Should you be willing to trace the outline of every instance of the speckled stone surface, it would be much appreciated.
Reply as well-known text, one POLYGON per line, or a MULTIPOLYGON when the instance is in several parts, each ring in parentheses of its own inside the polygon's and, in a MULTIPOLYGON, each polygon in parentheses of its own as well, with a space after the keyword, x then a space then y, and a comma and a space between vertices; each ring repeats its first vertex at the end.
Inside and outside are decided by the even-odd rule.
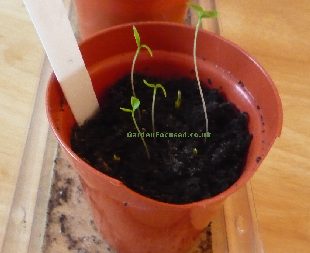
MULTIPOLYGON (((43 253, 116 253, 104 240, 98 231, 94 223, 91 211, 85 196, 77 174, 64 158, 62 151, 59 151, 55 161, 54 176, 49 203, 47 224, 43 248, 43 253)), ((211 226, 210 224, 207 229, 202 233, 199 240, 190 253, 212 253, 211 226)))

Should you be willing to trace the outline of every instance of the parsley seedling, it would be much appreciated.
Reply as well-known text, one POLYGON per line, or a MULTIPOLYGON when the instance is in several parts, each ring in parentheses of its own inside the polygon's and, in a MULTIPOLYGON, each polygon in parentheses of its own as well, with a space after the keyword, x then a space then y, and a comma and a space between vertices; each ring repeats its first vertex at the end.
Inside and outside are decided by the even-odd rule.
POLYGON ((143 80, 144 84, 149 87, 153 89, 153 93, 152 106, 152 125, 154 136, 155 134, 155 115, 154 117, 155 111, 155 102, 157 91, 157 89, 161 89, 165 97, 167 97, 167 94, 165 89, 162 84, 153 84, 149 83, 145 80, 143 80))
POLYGON ((199 28, 201 25, 203 17, 204 18, 212 18, 217 17, 217 12, 215 11, 210 11, 204 10, 201 6, 192 3, 190 6, 193 10, 195 10, 198 16, 198 21, 196 25, 194 40, 193 52, 195 71, 196 77, 202 103, 205 117, 206 131, 206 135, 208 135, 208 118, 206 106, 200 82, 198 70, 197 61, 197 40, 199 28))
POLYGON ((136 129, 140 136, 146 151, 147 158, 150 159, 150 154, 147 145, 145 141, 137 124, 135 117, 135 111, 139 108, 140 104, 140 100, 137 98, 133 96, 131 98, 131 103, 132 109, 131 109, 120 107, 121 110, 128 113, 131 113, 131 116, 136 129))

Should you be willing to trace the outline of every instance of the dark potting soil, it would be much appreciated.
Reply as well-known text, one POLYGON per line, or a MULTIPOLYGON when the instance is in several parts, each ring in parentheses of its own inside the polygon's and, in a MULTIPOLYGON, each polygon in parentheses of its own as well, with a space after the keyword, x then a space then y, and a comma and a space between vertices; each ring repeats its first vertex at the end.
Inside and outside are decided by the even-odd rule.
MULTIPOLYGON (((120 180, 130 188, 153 199, 171 203, 188 203, 211 197, 223 191, 229 187, 239 178, 244 167, 249 147, 252 137, 248 130, 248 114, 237 109, 235 105, 229 102, 219 90, 211 88, 212 84, 211 79, 208 88, 203 84, 203 92, 206 102, 209 121, 209 131, 212 135, 208 138, 161 138, 144 137, 152 158, 148 160, 141 138, 127 137, 127 133, 137 133, 130 115, 132 114, 121 111, 120 107, 131 108, 130 99, 132 93, 130 80, 128 76, 118 82, 106 92, 101 102, 101 111, 81 127, 74 127, 71 140, 73 150, 83 159, 98 170, 120 180)), ((152 133, 151 111, 152 97, 153 90, 142 83, 143 78, 150 82, 163 84, 167 92, 167 98, 165 98, 161 90, 157 91, 155 107, 155 127, 157 132, 164 133, 196 133, 200 135, 205 132, 205 122, 202 105, 196 81, 188 79, 168 80, 159 80, 155 78, 135 75, 135 90, 140 102, 141 121, 137 111, 135 115, 140 129, 146 133, 152 133), (174 108, 178 89, 182 94, 182 101, 179 109, 174 108)))

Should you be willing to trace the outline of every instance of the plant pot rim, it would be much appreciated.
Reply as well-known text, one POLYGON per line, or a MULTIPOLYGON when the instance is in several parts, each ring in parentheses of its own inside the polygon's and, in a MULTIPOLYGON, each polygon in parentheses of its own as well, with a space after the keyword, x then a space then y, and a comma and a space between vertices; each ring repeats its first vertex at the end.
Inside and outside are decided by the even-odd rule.
MULTIPOLYGON (((97 170, 80 158, 62 139, 55 123, 53 122, 51 114, 49 110, 49 97, 51 86, 50 84, 47 89, 46 98, 46 104, 47 116, 52 129, 61 145, 74 159, 80 163, 84 164, 85 168, 95 174, 99 179, 101 178, 107 180, 112 184, 119 187, 125 187, 129 192, 131 194, 142 201, 161 206, 173 208, 177 208, 190 209, 194 207, 203 207, 214 203, 221 202, 231 194, 236 191, 250 179, 261 163, 253 169, 244 170, 236 182, 224 191, 212 197, 189 203, 183 204, 176 204, 159 201, 143 195, 131 189, 119 180, 111 177, 97 170)), ((282 104, 276 87, 268 74, 262 66, 251 56, 244 50, 234 43, 214 33, 204 30, 200 30, 199 33, 205 33, 216 38, 233 47, 251 61, 263 74, 266 78, 276 96, 275 96, 277 108, 278 119, 276 131, 278 138, 281 132, 283 119, 282 104)), ((114 30, 130 28, 134 25, 138 28, 144 26, 155 26, 153 27, 163 26, 178 27, 193 32, 194 36, 194 27, 187 25, 170 22, 156 21, 148 21, 144 22, 137 22, 119 25, 97 32, 91 37, 83 41, 78 45, 82 48, 96 37, 112 32, 114 30)), ((274 142, 273 140, 269 147, 268 151, 274 142)), ((55 76, 51 77, 55 79, 55 76)))

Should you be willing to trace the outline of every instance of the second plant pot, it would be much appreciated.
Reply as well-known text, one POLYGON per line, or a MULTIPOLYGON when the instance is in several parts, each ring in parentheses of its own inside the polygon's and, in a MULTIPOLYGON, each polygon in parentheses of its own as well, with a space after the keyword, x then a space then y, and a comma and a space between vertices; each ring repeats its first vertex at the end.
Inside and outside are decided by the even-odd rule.
POLYGON ((121 24, 139 21, 158 21, 183 22, 186 14, 188 0, 76 0, 74 1, 76 8, 80 34, 82 39, 85 39, 102 29, 121 24))
MULTIPOLYGON (((282 125, 282 107, 276 88, 267 74, 255 60, 237 46, 226 40, 209 32, 199 32, 197 51, 201 80, 207 83, 210 78, 214 87, 222 90, 230 101, 234 103, 240 110, 249 113, 249 129, 253 136, 245 167, 239 179, 230 187, 221 193, 211 198, 191 203, 179 205, 160 202, 144 196, 130 189, 121 182, 96 170, 76 155, 71 148, 70 139, 72 129, 76 123, 55 77, 50 81, 47 93, 47 114, 52 128, 69 159, 79 174, 85 191, 87 192, 97 225, 106 240, 120 253, 185 253, 191 246, 201 231, 207 226, 215 212, 219 209, 226 198, 245 184, 251 178, 270 149, 276 138, 280 133, 282 125)), ((144 43, 148 44, 153 49, 154 57, 150 58, 147 54, 141 54, 136 66, 136 72, 147 75, 165 78, 179 78, 186 77, 194 79, 192 53, 194 34, 194 29, 188 26, 156 22, 145 22, 136 24, 144 43)), ((107 89, 122 77, 130 73, 132 59, 136 48, 131 25, 125 25, 105 30, 81 44, 81 50, 92 79, 95 91, 98 98, 102 97, 107 89)))

